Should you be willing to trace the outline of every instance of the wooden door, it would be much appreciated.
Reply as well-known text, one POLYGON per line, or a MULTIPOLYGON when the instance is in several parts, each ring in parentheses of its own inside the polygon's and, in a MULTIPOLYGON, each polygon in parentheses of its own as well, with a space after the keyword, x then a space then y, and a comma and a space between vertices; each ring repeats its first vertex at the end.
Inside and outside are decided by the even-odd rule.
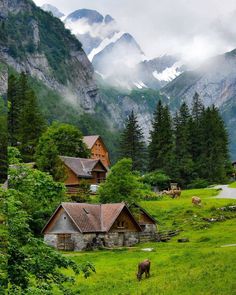
POLYGON ((120 246, 120 247, 124 246, 124 233, 123 232, 119 232, 118 235, 118 246, 120 246))
POLYGON ((58 234, 57 237, 57 249, 67 251, 73 251, 74 249, 74 244, 71 238, 71 234, 58 234))

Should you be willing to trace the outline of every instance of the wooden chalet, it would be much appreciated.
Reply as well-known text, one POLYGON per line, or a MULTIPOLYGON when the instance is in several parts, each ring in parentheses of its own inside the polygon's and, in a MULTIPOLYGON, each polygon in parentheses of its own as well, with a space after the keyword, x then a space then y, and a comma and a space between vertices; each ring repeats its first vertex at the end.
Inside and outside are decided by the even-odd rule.
POLYGON ((154 239, 156 235, 156 224, 154 220, 146 211, 142 211, 142 225, 135 217, 128 208, 125 203, 107 204, 68 203, 62 203, 56 210, 42 231, 45 243, 60 250, 73 250, 78 251, 90 248, 91 246, 110 247, 132 246, 142 240, 145 229, 143 226, 145 222, 153 225, 145 235, 145 241, 154 239))
POLYGON ((91 159, 100 159, 105 166, 108 167, 111 165, 109 157, 109 153, 100 135, 93 135, 91 136, 84 136, 83 139, 84 142, 87 146, 91 153, 91 159))
POLYGON ((61 156, 60 158, 65 166, 66 174, 65 184, 67 188, 69 193, 72 193, 79 187, 81 180, 87 180, 89 184, 98 184, 104 181, 105 181, 106 177, 107 169, 100 159, 90 159, 70 157, 65 156, 61 156))

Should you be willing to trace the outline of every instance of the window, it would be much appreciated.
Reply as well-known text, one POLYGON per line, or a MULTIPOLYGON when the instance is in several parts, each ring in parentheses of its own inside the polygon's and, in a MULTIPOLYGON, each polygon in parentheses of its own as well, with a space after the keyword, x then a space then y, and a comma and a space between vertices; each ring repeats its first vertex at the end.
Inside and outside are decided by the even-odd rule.
POLYGON ((117 224, 117 228, 125 228, 125 221, 118 221, 117 224))

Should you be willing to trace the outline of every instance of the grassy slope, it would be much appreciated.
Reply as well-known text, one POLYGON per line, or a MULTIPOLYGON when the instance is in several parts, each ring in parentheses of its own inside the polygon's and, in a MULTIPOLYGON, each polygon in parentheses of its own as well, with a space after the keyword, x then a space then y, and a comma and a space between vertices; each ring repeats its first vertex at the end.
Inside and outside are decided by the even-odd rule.
POLYGON ((236 182, 234 182, 230 184, 229 187, 232 188, 236 188, 236 182))
POLYGON ((230 204, 236 204, 236 200, 232 200, 214 199, 218 191, 206 189, 207 190, 197 190, 185 191, 179 200, 174 200, 166 198, 159 201, 151 201, 141 202, 143 206, 158 219, 160 230, 172 228, 179 228, 183 230, 180 235, 174 238, 169 243, 151 243, 138 245, 137 247, 130 249, 107 251, 100 251, 80 253, 69 253, 65 254, 78 262, 90 260, 95 264, 97 273, 86 280, 80 277, 75 285, 75 290, 80 290, 82 294, 113 295, 124 294, 135 294, 139 295, 144 294, 163 294, 167 295, 180 294, 210 294, 231 295, 236 294, 236 264, 234 263, 236 256, 236 247, 220 247, 223 245, 236 243, 236 216, 231 213, 224 213, 224 215, 232 218, 223 222, 209 223, 201 221, 202 216, 209 217, 222 215, 222 211, 219 212, 216 208, 230 204), (135 275, 138 262, 146 258, 152 259, 151 278, 137 283, 135 275), (202 208, 193 207, 191 203, 191 196, 195 195, 201 196, 203 203, 202 208), (191 242, 182 244, 176 242, 179 237, 188 237, 191 242), (154 252, 143 252, 140 248, 150 247, 154 248, 154 252))

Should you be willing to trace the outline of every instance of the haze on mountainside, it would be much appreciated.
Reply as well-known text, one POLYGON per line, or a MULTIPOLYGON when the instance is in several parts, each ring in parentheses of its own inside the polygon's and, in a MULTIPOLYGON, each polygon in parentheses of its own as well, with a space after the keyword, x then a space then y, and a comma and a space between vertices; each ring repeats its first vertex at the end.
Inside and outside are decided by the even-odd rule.
POLYGON ((114 0, 79 0, 81 1, 73 0, 68 1, 58 0, 35 0, 36 4, 40 6, 46 2, 55 6, 66 15, 78 9, 87 8, 96 10, 103 15, 109 14, 116 20, 119 25, 121 30, 128 32, 135 38, 148 58, 149 59, 165 54, 180 54, 182 58, 192 61, 198 61, 208 57, 229 51, 236 47, 236 42, 235 38, 236 28, 235 18, 236 14, 236 2, 232 0, 221 1, 217 0, 207 0, 191 1, 179 0, 175 1, 169 0, 149 0, 145 1, 139 0, 122 0, 118 1, 114 0))
MULTIPOLYGON (((235 41, 234 26, 229 17, 227 27, 222 35, 221 26, 211 28, 205 25, 213 22, 219 14, 220 3, 215 1, 213 6, 215 14, 202 20, 201 13, 205 14, 206 9, 210 10, 209 1, 202 12, 201 1, 198 6, 188 4, 183 11, 183 2, 179 1, 182 14, 181 24, 169 20, 170 8, 166 9, 166 15, 160 2, 158 8, 166 18, 160 26, 158 32, 153 32, 152 39, 145 43, 139 38, 138 34, 143 33, 150 24, 157 24, 150 15, 147 21, 147 14, 139 15, 138 8, 141 4, 137 0, 137 5, 133 7, 133 14, 130 11, 132 0, 127 2, 125 13, 132 23, 134 14, 138 18, 144 30, 124 27, 124 23, 118 13, 120 8, 117 8, 117 13, 112 6, 113 0, 109 1, 109 5, 105 8, 101 1, 95 2, 101 6, 101 10, 82 9, 78 3, 73 9, 68 8, 73 1, 67 2, 67 10, 61 6, 56 7, 65 14, 64 19, 68 26, 68 21, 73 24, 82 23, 86 24, 73 28, 79 30, 88 28, 89 32, 78 31, 76 35, 83 44, 83 48, 92 62, 93 68, 81 48, 81 44, 66 30, 61 22, 47 14, 40 12, 40 9, 35 9, 35 13, 43 16, 40 24, 36 14, 32 27, 35 45, 35 51, 39 54, 37 59, 28 50, 26 46, 32 43, 32 36, 26 39, 21 30, 28 26, 23 23, 19 30, 18 41, 12 29, 12 45, 15 53, 27 53, 26 61, 16 59, 11 55, 6 56, 7 61, 15 68, 24 67, 34 76, 39 79, 48 87, 60 93, 65 102, 73 106, 66 117, 64 112, 59 114, 52 110, 53 116, 57 118, 62 116, 71 119, 71 113, 85 113, 94 116, 100 112, 113 130, 120 130, 123 126, 125 119, 132 109, 138 116, 138 121, 144 132, 146 139, 148 139, 153 112, 159 98, 169 105, 170 110, 174 113, 182 101, 190 102, 196 90, 206 106, 213 103, 217 105, 222 113, 230 134, 231 152, 233 159, 236 154, 235 110, 236 106, 235 94, 236 90, 236 56, 235 51, 213 57, 202 65, 198 64, 196 70, 190 71, 181 65, 183 61, 180 57, 172 55, 159 57, 160 51, 165 42, 159 42, 160 49, 155 50, 156 54, 152 60, 144 61, 149 58, 147 47, 155 49, 158 33, 162 32, 177 39, 183 41, 183 34, 190 41, 193 30, 196 36, 200 27, 205 29, 205 32, 217 32, 215 40, 220 43, 220 47, 215 46, 217 53, 221 53, 220 49, 231 43, 233 50, 235 41), (129 82, 127 86, 131 91, 124 92, 121 86, 123 81, 129 82), (44 50, 40 52, 36 51, 39 45, 43 46, 44 50), (138 63, 132 68, 131 58, 138 63), (118 87, 112 88, 115 77, 118 87), (189 29, 186 25, 192 23, 190 31, 186 33, 189 29), (70 42, 63 42, 65 35, 70 42), (170 35, 165 29, 168 23, 170 35), (78 49, 75 56, 74 48, 75 44, 78 49), (36 35, 38 27, 41 35, 36 35), (146 17, 147 22, 141 22, 146 17), (95 81, 93 67, 96 73, 95 81), (109 83, 104 86, 104 81, 109 83), (123 49, 129 48, 129 52, 123 49), (55 24, 57 29, 53 30, 55 24), (53 23, 49 27, 48 23, 53 23), (65 59, 64 51, 67 55, 65 59), (25 52, 21 52, 24 48, 25 52)), ((229 2, 227 7, 222 7, 221 15, 228 15, 230 8, 234 6, 229 2)), ((146 10, 150 9, 149 5, 152 1, 146 2, 146 10)), ((92 3, 87 0, 88 8, 98 8, 91 7, 92 3)), ((176 13, 180 19, 180 9, 176 9, 176 13)), ((182 47, 175 46, 176 51, 182 47)), ((181 45, 189 45, 187 41, 181 45)), ((158 7, 153 5, 153 11, 158 7)), ((30 5, 31 1, 25 1, 30 5)), ((118 3, 122 4, 122 0, 118 3)))

